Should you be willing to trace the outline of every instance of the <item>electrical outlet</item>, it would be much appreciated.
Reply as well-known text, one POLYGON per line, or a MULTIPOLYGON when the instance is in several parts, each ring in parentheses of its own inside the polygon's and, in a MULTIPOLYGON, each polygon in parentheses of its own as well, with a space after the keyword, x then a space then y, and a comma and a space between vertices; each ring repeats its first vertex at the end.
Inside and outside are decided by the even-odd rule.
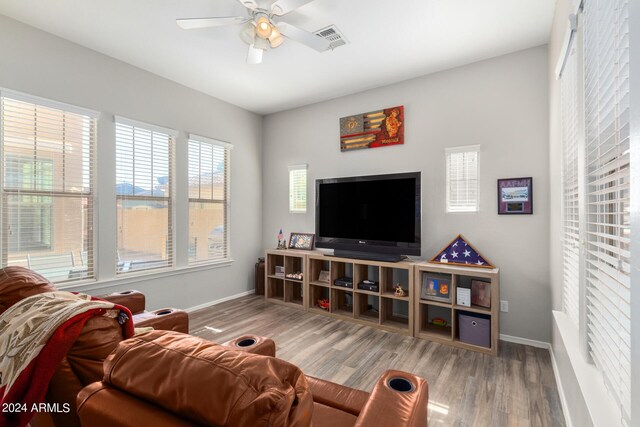
POLYGON ((500 311, 503 312, 508 312, 509 310, 509 302, 506 300, 501 300, 500 303, 500 311))

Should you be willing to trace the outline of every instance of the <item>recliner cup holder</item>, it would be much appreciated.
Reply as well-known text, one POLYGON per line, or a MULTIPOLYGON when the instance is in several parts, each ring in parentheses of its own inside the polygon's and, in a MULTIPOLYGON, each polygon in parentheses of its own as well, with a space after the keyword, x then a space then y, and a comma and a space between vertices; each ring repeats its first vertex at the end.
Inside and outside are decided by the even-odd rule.
POLYGON ((387 384, 391 389, 395 391, 404 393, 411 392, 415 390, 415 385, 410 381, 404 378, 400 377, 394 377, 388 380, 387 384))
POLYGON ((121 295, 126 295, 131 294, 135 291, 129 290, 128 291, 124 291, 118 293, 121 295))
POLYGON ((256 342, 256 340, 252 338, 246 338, 244 339, 243 339, 236 344, 239 347, 248 347, 254 345, 256 342))
POLYGON ((159 316, 166 315, 172 313, 173 310, 168 309, 164 309, 164 310, 159 311, 155 313, 155 314, 159 316))

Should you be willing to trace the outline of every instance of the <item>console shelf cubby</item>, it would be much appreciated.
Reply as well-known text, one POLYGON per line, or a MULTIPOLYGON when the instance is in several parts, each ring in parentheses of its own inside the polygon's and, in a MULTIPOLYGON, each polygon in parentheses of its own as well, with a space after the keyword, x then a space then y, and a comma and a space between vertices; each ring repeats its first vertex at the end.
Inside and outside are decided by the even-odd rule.
POLYGON ((414 275, 414 309, 416 318, 414 336, 420 338, 494 355, 498 355, 499 327, 499 268, 484 268, 466 267, 428 263, 415 264, 414 275), (489 346, 476 345, 461 340, 460 335, 459 314, 478 316, 488 320, 489 328, 489 346), (472 281, 478 281, 486 283, 490 288, 490 307, 485 307, 474 305, 468 306, 457 305, 457 297, 458 289, 463 288, 470 289, 472 281), (449 293, 450 301, 438 301, 426 298, 421 292, 431 277, 444 279, 446 284, 450 286, 449 293), (441 320, 445 320, 445 324, 441 324, 441 320))
POLYGON ((413 262, 401 262, 395 263, 328 256, 316 252, 306 255, 310 273, 309 283, 311 299, 310 303, 310 311, 406 335, 413 336, 413 308, 409 296, 395 297, 395 284, 400 284, 407 292, 411 292, 413 281, 413 262), (315 288, 330 288, 330 310, 323 310, 318 307, 316 295, 322 295, 315 288), (358 283, 365 280, 377 282, 379 287, 377 291, 358 289, 358 283), (335 280, 345 277, 351 278, 351 286, 347 288, 335 285, 335 280), (320 282, 321 271, 329 272, 328 277, 330 282, 320 282))
POLYGON ((306 309, 305 291, 306 259, 305 254, 300 251, 277 251, 275 250, 266 252, 265 279, 265 299, 270 302, 282 304, 301 309, 306 309), (300 276, 293 277, 293 275, 303 274, 300 276))

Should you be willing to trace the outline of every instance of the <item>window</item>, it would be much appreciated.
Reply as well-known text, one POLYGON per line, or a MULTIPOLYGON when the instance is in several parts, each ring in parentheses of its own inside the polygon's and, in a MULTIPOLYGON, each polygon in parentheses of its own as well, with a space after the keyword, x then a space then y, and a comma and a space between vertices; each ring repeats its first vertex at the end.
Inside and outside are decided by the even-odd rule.
POLYGON ((307 213, 307 165, 295 165, 293 166, 289 166, 289 213, 307 213))
POLYGON ((450 148, 446 148, 446 208, 447 212, 478 212, 479 186, 479 145, 469 146, 450 148))
POLYGON ((188 144, 189 214, 189 264, 225 260, 229 258, 229 222, 228 218, 229 206, 229 172, 231 144, 195 135, 190 135, 188 144))
POLYGON ((173 215, 172 190, 173 182, 173 156, 175 131, 134 121, 116 116, 116 174, 117 270, 118 274, 173 266, 173 256, 172 221, 173 215))
POLYGON ((563 201, 562 205, 563 255, 563 309, 577 327, 579 320, 579 270, 581 202, 582 197, 580 174, 582 164, 580 147, 583 143, 581 132, 582 127, 580 122, 581 109, 578 103, 578 80, 577 53, 574 47, 569 54, 560 82, 561 90, 561 117, 562 139, 562 191, 563 201))
POLYGON ((2 197, 2 226, 0 235, 2 259, 2 266, 19 265, 33 269, 55 283, 94 278, 93 211, 93 157, 96 135, 96 113, 74 107, 4 90, 0 94, 1 111, 0 120, 2 130, 0 134, 2 197))
POLYGON ((624 424, 630 425, 630 342, 631 338, 630 303, 630 181, 629 66, 629 25, 627 0, 589 0, 584 4, 585 109, 586 249, 585 263, 586 331, 589 355, 602 373, 608 389, 620 405, 624 424))

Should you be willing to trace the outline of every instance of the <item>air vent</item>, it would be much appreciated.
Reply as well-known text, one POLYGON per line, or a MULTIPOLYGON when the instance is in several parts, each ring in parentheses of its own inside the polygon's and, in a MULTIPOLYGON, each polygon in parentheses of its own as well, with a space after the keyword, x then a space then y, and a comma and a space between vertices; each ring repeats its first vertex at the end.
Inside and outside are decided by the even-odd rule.
POLYGON ((347 39, 342 34, 334 24, 329 26, 321 29, 314 32, 314 34, 323 38, 331 42, 330 47, 331 50, 349 43, 347 39))

